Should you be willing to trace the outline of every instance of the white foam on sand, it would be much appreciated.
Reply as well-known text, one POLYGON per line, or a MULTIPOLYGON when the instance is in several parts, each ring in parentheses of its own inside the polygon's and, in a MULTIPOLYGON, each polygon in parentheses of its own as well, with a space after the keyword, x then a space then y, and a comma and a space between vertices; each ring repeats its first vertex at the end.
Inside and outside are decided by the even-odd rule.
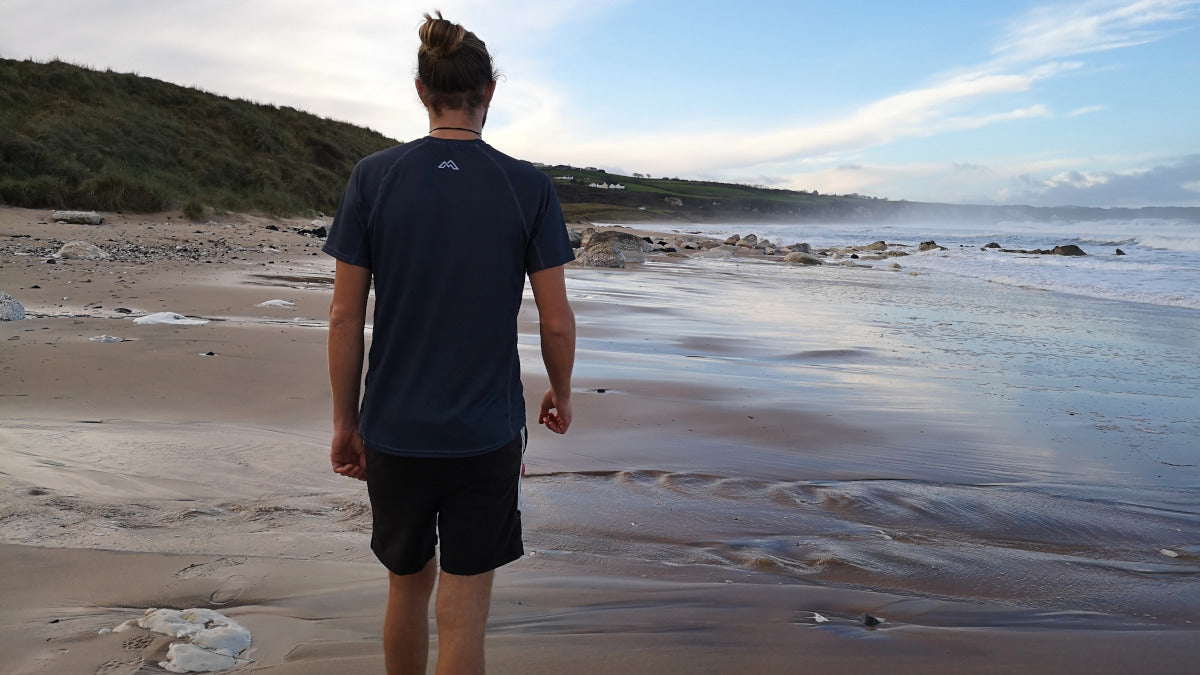
MULTIPOLYGON (((147 609, 144 616, 136 621, 138 626, 156 632, 183 639, 170 645, 167 652, 167 660, 158 664, 167 671, 176 673, 220 671, 249 663, 248 659, 238 658, 251 646, 251 633, 235 621, 215 611, 197 608, 180 610, 147 609)), ((127 627, 128 622, 115 629, 119 632, 127 627)))
POLYGON ((272 299, 258 304, 257 307, 294 307, 296 303, 280 299, 272 299))
POLYGON ((127 341, 123 337, 108 335, 107 334, 95 336, 90 338, 90 341, 101 343, 117 343, 127 341))
POLYGON ((183 325, 201 325, 209 322, 204 319, 190 318, 174 312, 159 312, 133 319, 134 323, 139 325, 158 324, 183 325))

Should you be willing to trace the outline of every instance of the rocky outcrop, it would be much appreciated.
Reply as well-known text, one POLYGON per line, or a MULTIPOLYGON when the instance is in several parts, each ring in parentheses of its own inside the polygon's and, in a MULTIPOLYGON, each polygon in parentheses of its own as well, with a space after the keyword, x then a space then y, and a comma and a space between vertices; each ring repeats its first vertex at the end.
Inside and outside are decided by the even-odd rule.
POLYGON ((102 259, 108 258, 108 254, 98 247, 87 242, 81 241, 70 241, 63 245, 60 249, 57 254, 60 258, 67 259, 79 259, 83 260, 102 259))
POLYGON ((25 308, 14 297, 4 292, 0 291, 0 321, 16 321, 25 319, 25 308))
POLYGON ((54 221, 62 223, 76 224, 99 225, 103 223, 103 218, 99 213, 90 211, 53 211, 51 216, 54 221))
POLYGON ((887 249, 887 245, 885 241, 880 240, 868 245, 862 248, 863 250, 874 251, 884 251, 887 249))
POLYGON ((1050 254, 1064 256, 1083 256, 1087 255, 1079 246, 1071 244, 1072 245, 1060 245, 1051 250, 1050 254))
POLYGON ((811 253, 811 248, 810 244, 806 243, 798 243, 791 246, 790 250, 794 252, 807 253, 805 254, 811 253))
POLYGON ((754 234, 749 234, 740 238, 736 243, 737 246, 747 248, 754 248, 759 244, 757 236, 754 234))
POLYGON ((573 248, 580 248, 582 245, 582 232, 574 228, 568 228, 567 232, 571 247, 573 248))
POLYGON ((793 251, 784 258, 787 262, 806 265, 820 265, 824 263, 820 258, 814 255, 797 251, 793 251))
POLYGON ((741 235, 732 235, 724 241, 724 245, 736 245, 739 240, 741 239, 741 235))
POLYGON ((594 228, 588 227, 581 231, 580 238, 580 242, 579 247, 586 248, 590 246, 592 242, 592 237, 594 237, 597 232, 594 228))
POLYGON ((928 240, 930 241, 920 242, 918 246, 918 251, 921 252, 932 250, 948 250, 944 247, 940 246, 933 240, 928 240))
POLYGON ((622 251, 611 242, 600 242, 581 250, 577 257, 577 261, 586 266, 593 267, 622 268, 626 267, 626 259, 622 251))
POLYGON ((647 243, 643 238, 636 235, 618 230, 609 230, 595 233, 589 242, 588 249, 602 243, 608 243, 621 252, 626 263, 640 263, 645 261, 645 255, 647 248, 647 243))

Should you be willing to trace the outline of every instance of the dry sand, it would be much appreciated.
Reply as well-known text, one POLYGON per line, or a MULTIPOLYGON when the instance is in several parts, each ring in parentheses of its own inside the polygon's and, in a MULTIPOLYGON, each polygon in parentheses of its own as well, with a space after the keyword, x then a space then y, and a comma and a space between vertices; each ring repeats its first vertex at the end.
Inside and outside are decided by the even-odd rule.
MULTIPOLYGON (((1135 454, 1117 452, 1128 438, 1093 422, 1123 424, 1117 411, 1095 402, 1086 421, 1030 409, 947 355, 943 371, 931 371, 922 347, 894 337, 903 320, 885 315, 856 319, 877 298, 926 297, 937 282, 880 272, 788 268, 756 259, 735 264, 653 256, 650 263, 619 271, 570 268, 569 284, 580 327, 575 426, 565 439, 532 429, 524 518, 529 555, 498 573, 488 644, 489 669, 496 673, 623 672, 810 672, 875 667, 893 672, 1174 672, 1194 658, 1200 608, 1195 468, 1178 467, 1175 436, 1158 433, 1135 454), (878 628, 863 627, 863 612, 886 619, 878 628)), ((329 402, 324 346, 332 261, 315 253, 321 241, 295 233, 310 222, 231 216, 196 224, 172 214, 109 218, 101 227, 46 223, 47 212, 0 208, 0 289, 18 297, 30 315, 0 328, 0 671, 15 673, 155 673, 170 640, 144 631, 99 634, 151 607, 208 607, 221 610, 253 631, 254 663, 239 670, 286 673, 383 672, 379 635, 387 581, 368 549, 369 517, 363 485, 331 474, 327 457, 329 402), (110 260, 45 262, 61 243, 79 238, 112 250, 110 260), (163 310, 210 320, 202 326, 135 325, 132 318, 163 310), (257 307, 270 299, 288 300, 292 307, 257 307), (126 338, 117 344, 91 341, 100 334, 126 338)), ((527 393, 545 387, 536 353, 536 314, 527 301, 520 318, 527 393)), ((1191 315, 1162 311, 1155 319, 1194 327, 1191 315)), ((1005 302, 1027 302, 1019 289, 1008 289, 1005 302)))

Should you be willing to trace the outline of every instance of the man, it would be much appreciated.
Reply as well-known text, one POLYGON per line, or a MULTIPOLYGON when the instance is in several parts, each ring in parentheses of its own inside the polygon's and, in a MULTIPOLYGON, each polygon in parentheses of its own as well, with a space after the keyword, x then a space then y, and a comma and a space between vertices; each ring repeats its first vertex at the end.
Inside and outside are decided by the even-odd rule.
POLYGON ((324 250, 337 259, 330 315, 329 364, 335 412, 331 459, 335 473, 367 481, 373 512, 372 549, 389 570, 389 601, 383 630, 387 673, 425 673, 428 649, 428 604, 437 579, 438 673, 484 673, 484 634, 495 569, 523 555, 516 504, 525 422, 515 323, 527 274, 539 314, 541 349, 550 384, 541 401, 538 421, 560 435, 571 425, 570 381, 574 358, 575 323, 566 295, 562 264, 574 259, 553 185, 540 171, 494 150, 480 138, 497 79, 483 41, 437 14, 422 25, 416 90, 430 117, 430 136, 371 155, 355 167, 324 250), (364 396, 359 404, 367 298, 373 278, 376 298, 372 341, 364 396), (436 568, 435 543, 440 543, 441 575, 436 568))

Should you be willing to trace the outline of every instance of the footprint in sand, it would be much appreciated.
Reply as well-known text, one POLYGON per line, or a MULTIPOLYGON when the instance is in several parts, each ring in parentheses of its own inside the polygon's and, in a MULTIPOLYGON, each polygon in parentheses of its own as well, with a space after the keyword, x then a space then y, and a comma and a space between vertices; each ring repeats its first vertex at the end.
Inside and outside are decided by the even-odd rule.
POLYGON ((139 672, 144 664, 144 659, 140 657, 123 659, 111 659, 103 664, 95 671, 95 675, 134 675, 139 672))
POLYGON ((191 579, 209 576, 221 569, 241 565, 246 562, 246 558, 232 558, 224 557, 213 561, 201 563, 196 563, 188 566, 176 572, 175 577, 179 579, 191 579))
POLYGON ((245 576, 239 574, 235 574, 226 578, 222 583, 219 588, 211 593, 208 598, 209 604, 220 606, 236 601, 248 586, 249 582, 245 576))
POLYGON ((123 648, 129 651, 135 651, 148 648, 155 640, 157 636, 150 634, 128 638, 122 643, 123 648))

